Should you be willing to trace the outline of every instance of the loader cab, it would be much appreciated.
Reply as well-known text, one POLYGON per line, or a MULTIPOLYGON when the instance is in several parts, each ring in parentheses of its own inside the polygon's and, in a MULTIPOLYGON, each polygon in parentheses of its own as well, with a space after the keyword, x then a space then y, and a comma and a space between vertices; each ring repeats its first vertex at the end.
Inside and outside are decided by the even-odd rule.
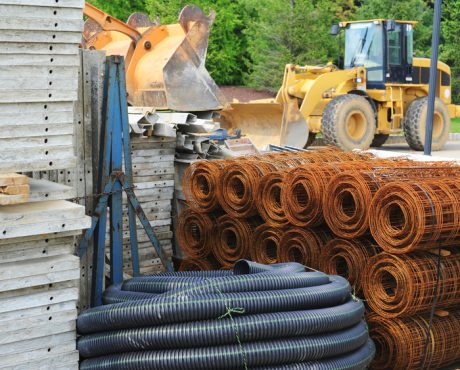
POLYGON ((385 83, 412 83, 413 43, 413 29, 416 22, 408 22, 389 20, 370 20, 372 21, 344 22, 340 24, 340 28, 344 28, 345 36, 344 68, 348 69, 362 66, 366 67, 367 75, 367 89, 385 89, 385 83))

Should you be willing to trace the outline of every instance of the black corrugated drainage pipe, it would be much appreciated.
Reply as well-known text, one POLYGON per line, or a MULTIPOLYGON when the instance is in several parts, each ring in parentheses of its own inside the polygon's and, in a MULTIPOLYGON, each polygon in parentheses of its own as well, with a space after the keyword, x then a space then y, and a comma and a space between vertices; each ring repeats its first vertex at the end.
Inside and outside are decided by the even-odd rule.
POLYGON ((363 318, 364 308, 362 302, 352 299, 348 282, 341 277, 329 276, 319 272, 308 272, 299 264, 280 264, 268 266, 240 260, 232 271, 169 273, 130 279, 120 287, 112 287, 106 291, 105 302, 118 302, 85 311, 79 317, 77 323, 80 338, 78 348, 82 357, 81 369, 261 369, 365 369, 373 358, 375 350, 363 318))

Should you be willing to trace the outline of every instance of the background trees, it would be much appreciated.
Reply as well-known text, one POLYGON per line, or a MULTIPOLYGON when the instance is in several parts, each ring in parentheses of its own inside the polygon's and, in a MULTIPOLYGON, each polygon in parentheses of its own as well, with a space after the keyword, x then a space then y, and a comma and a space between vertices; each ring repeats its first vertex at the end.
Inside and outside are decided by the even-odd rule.
MULTIPOLYGON (((328 35, 331 24, 340 20, 378 18, 388 18, 412 20, 418 21, 415 34, 415 49, 418 56, 430 56, 433 1, 422 0, 231 0, 89 0, 94 4, 124 21, 134 11, 144 11, 152 17, 159 16, 162 23, 175 22, 179 13, 183 6, 192 3, 201 7, 208 13, 212 10, 216 11, 216 18, 211 31, 207 62, 207 68, 218 84, 235 85, 243 85, 276 91, 280 86, 285 64, 289 63, 306 64, 323 64, 330 61, 336 63, 339 51, 338 40, 328 35)), ((456 0, 444 0, 441 42, 441 59, 452 67, 455 100, 460 103, 460 21, 460 2, 456 0)))

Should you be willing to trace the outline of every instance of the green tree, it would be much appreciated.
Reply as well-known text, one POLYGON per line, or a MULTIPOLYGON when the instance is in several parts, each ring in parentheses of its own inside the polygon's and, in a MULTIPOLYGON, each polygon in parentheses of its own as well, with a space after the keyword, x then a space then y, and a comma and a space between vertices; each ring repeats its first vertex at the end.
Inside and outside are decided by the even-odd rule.
MULTIPOLYGON (((242 84, 243 80, 242 77, 246 67, 245 63, 246 53, 246 38, 243 32, 247 19, 240 5, 240 0, 197 0, 193 3, 199 6, 207 13, 216 10, 216 17, 211 29, 206 65, 209 72, 218 84, 228 84, 235 85, 242 84)), ((187 1, 177 0, 146 0, 147 9, 150 14, 159 16, 161 23, 175 23, 182 8, 191 2, 187 1)))
POLYGON ((408 20, 417 21, 414 34, 415 51, 418 56, 429 56, 431 47, 431 32, 433 12, 424 0, 361 0, 361 6, 356 10, 355 19, 373 19, 378 18, 391 19, 408 20))
POLYGON ((458 104, 460 103, 460 47, 459 49, 460 41, 460 2, 457 0, 444 0, 443 3, 441 30, 440 59, 450 65, 452 71, 453 97, 454 102, 458 104))
POLYGON ((331 25, 339 19, 350 15, 354 5, 351 1, 307 0, 267 0, 263 2, 256 0, 246 0, 245 4, 248 12, 252 16, 245 32, 248 38, 249 69, 245 81, 249 86, 276 91, 281 85, 285 65, 289 63, 305 65, 310 64, 324 64, 330 61, 336 61, 338 53, 338 41, 329 34, 331 25))
POLYGON ((89 0, 88 2, 103 10, 108 13, 117 18, 125 22, 131 13, 135 12, 145 12, 146 9, 144 0, 89 0))

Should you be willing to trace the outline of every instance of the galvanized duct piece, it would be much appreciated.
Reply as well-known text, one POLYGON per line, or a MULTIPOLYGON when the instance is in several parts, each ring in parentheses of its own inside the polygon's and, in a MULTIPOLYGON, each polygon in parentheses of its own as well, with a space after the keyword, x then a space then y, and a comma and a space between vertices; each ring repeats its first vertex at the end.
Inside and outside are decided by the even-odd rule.
POLYGON ((281 239, 279 249, 279 262, 297 262, 314 269, 319 269, 320 267, 319 261, 322 252, 322 248, 332 237, 329 232, 323 229, 308 229, 293 227, 284 232, 281 239))
POLYGON ((214 241, 212 244, 212 253, 223 268, 230 268, 237 260, 248 258, 250 254, 250 249, 252 246, 253 235, 256 229, 262 222, 258 219, 245 219, 247 220, 233 218, 228 215, 225 215, 218 218, 217 225, 218 223, 217 230, 214 234, 214 241))
POLYGON ((370 211, 371 216, 369 222, 372 235, 379 245, 387 252, 401 254, 419 250, 424 250, 436 248, 440 246, 455 246, 459 244, 460 240, 460 186, 457 181, 444 178, 442 179, 421 179, 406 182, 397 181, 386 184, 377 191, 371 204, 370 211))
POLYGON ((123 285, 124 291, 113 289, 110 294, 127 298, 122 293, 150 294, 152 298, 135 300, 100 307, 83 312, 78 319, 77 326, 82 336, 78 343, 78 349, 85 360, 81 363, 81 369, 207 369, 284 368, 303 368, 315 363, 320 369, 334 364, 340 368, 366 369, 373 356, 374 348, 368 337, 367 327, 362 320, 364 309, 362 302, 351 299, 349 284, 342 278, 329 276, 316 272, 302 272, 297 265, 265 266, 243 261, 235 270, 235 274, 218 272, 214 278, 211 272, 181 274, 177 273, 146 277, 134 278, 123 285), (234 275, 243 271, 263 271, 244 275, 234 275))
POLYGON ((253 261, 260 263, 267 264, 271 264, 279 262, 279 258, 278 258, 280 246, 280 242, 283 232, 282 230, 268 226, 265 224, 260 226, 256 229, 254 233, 253 238, 250 249, 250 256, 253 261))
MULTIPOLYGON (((389 318, 411 315, 417 313, 429 312, 436 297, 437 267, 437 256, 427 253, 420 252, 408 255, 393 255, 386 253, 379 254, 369 260, 367 272, 364 281, 364 295, 368 304, 372 310, 381 316, 389 318)), ((456 253, 442 260, 442 275, 437 294, 437 303, 436 307, 441 308, 460 304, 460 254, 456 253)))
POLYGON ((193 259, 205 258, 210 254, 214 236, 216 221, 212 215, 195 212, 193 209, 184 209, 179 215, 176 230, 176 238, 184 254, 193 259))
POLYGON ((339 275, 347 279, 354 289, 356 295, 362 294, 362 287, 366 273, 370 258, 378 254, 382 250, 373 242, 366 239, 349 240, 341 239, 333 239, 322 248, 320 262, 320 270, 333 275, 339 275))
POLYGON ((367 318, 371 337, 376 345, 376 358, 372 363, 371 368, 384 370, 391 369, 397 370, 422 369, 436 369, 451 364, 460 358, 460 348, 458 340, 460 329, 460 312, 452 312, 446 317, 434 317, 431 331, 429 331, 429 316, 419 316, 387 319, 376 315, 371 315, 367 318), (428 345, 425 344, 428 336, 428 345))
POLYGON ((227 161, 203 161, 205 160, 191 163, 184 173, 182 183, 183 191, 188 205, 196 211, 204 213, 211 212, 220 207, 217 198, 218 186, 222 171, 225 167, 227 161))

